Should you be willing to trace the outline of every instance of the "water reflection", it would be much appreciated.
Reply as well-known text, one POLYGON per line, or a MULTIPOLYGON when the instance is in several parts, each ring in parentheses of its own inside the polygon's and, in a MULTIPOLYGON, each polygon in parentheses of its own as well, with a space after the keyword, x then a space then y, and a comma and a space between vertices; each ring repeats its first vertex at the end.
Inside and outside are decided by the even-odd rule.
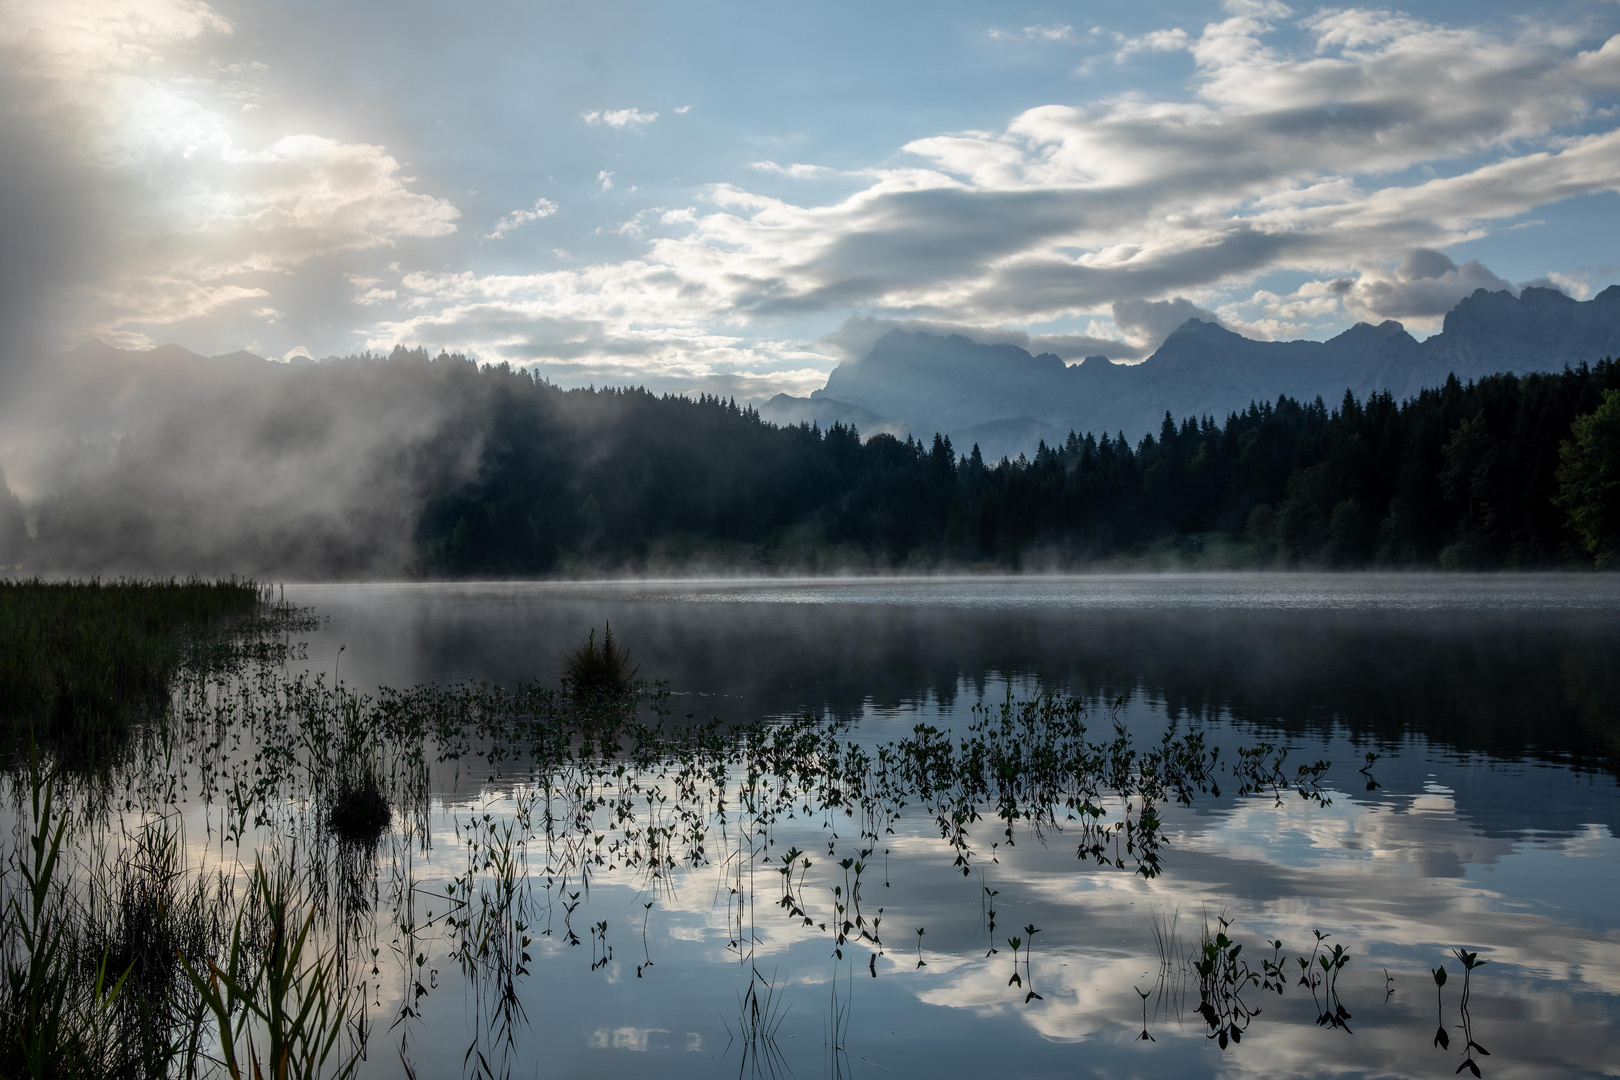
MULTIPOLYGON (((303 586, 288 592, 332 617, 312 641, 311 665, 329 673, 341 644, 348 679, 361 686, 486 679, 507 685, 554 672, 538 670, 608 619, 648 671, 668 680, 679 710, 733 719, 820 712, 847 719, 878 711, 933 706, 948 713, 999 692, 1003 679, 1026 679, 1095 704, 1125 695, 1171 718, 1229 718, 1293 735, 1347 731, 1367 749, 1390 755, 1414 734, 1436 746, 1508 760, 1531 757, 1613 771, 1620 756, 1620 671, 1609 659, 1620 652, 1620 580, 1612 576, 1440 577, 1365 576, 1092 579, 1021 582, 687 586, 670 585, 303 586)), ((1551 803, 1533 808, 1545 829, 1566 815, 1551 803)))
MULTIPOLYGON (((1619 861, 1612 779, 1529 758, 1550 756, 1526 740, 1513 755, 1460 754, 1445 727, 1409 714, 1373 752, 1353 720, 1279 695, 1266 719, 1227 716, 1248 678, 1240 662, 1208 682, 1203 712, 1171 704, 1169 662, 1153 684, 1092 666, 1129 652, 1066 613, 1072 650, 1021 640, 1057 667, 1010 678, 955 661, 910 697, 857 696, 853 682, 789 684, 776 701, 821 704, 810 718, 766 724, 684 722, 691 698, 674 693, 584 716, 545 686, 438 687, 360 697, 321 678, 276 670, 193 687, 189 719, 142 746, 105 807, 104 840, 167 812, 190 875, 236 883, 208 895, 229 911, 257 857, 292 874, 364 1004, 347 1037, 366 1040, 362 1075, 524 1075, 542 1052, 548 1072, 623 1072, 601 1058, 634 1053, 665 1074, 944 1075, 1075 1072, 1199 1075, 1428 1074, 1442 1051, 1450 1069, 1598 1075, 1619 1052, 1611 1023, 1620 983, 1608 897, 1619 861), (362 759, 386 797, 392 823, 380 836, 352 838, 333 826, 334 796, 362 759), (1058 685, 1079 673, 1093 679, 1088 698, 1065 697, 1058 685)), ((968 606, 949 618, 884 603, 869 608, 935 627, 935 637, 884 648, 849 626, 800 658, 809 670, 845 654, 862 673, 951 637, 1000 649, 968 606)), ((792 672, 779 638, 738 652, 734 682, 706 684, 757 705, 771 681, 753 662, 792 672)), ((668 624, 701 642, 738 633, 705 625, 719 611, 754 626, 753 605, 698 600, 668 624)), ((368 640, 341 611, 321 640, 343 636, 345 678, 367 677, 368 640)), ((626 608, 611 613, 647 672, 675 647, 622 631, 626 608)), ((1224 636, 1205 631, 1186 666, 1215 672, 1224 636)), ((1227 630, 1226 657, 1254 648, 1252 619, 1227 630)), ((776 609, 772 618, 795 633, 822 634, 827 625, 776 609)), ((1549 613, 1516 611, 1508 642, 1549 613)), ((1304 683, 1325 695, 1345 674, 1304 683)), ((985 625, 1014 633, 999 608, 985 625)), ((836 604, 800 607, 854 618, 836 604)), ((1157 636, 1171 615, 1150 612, 1157 636)))

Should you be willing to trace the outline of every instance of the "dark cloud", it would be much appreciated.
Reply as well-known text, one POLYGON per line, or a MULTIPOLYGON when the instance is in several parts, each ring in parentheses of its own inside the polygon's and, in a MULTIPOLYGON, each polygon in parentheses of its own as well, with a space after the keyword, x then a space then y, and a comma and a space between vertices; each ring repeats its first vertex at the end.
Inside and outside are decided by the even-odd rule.
POLYGON ((1363 307, 1379 317, 1394 319, 1410 318, 1431 319, 1444 315, 1462 299, 1477 290, 1518 292, 1511 284, 1491 271, 1476 259, 1458 265, 1445 253, 1425 248, 1414 248, 1406 257, 1390 278, 1364 278, 1354 289, 1354 298, 1363 307))
POLYGON ((1115 339, 1077 334, 1046 334, 1032 336, 1029 348, 1034 353, 1050 352, 1066 360, 1077 360, 1101 355, 1111 360, 1132 360, 1145 358, 1153 350, 1115 339))
POLYGON ((932 320, 900 320, 867 316, 851 316, 834 332, 818 340, 815 344, 847 361, 858 361, 865 357, 879 338, 894 329, 946 336, 960 334, 983 344, 1011 344, 1027 349, 1031 348, 1031 337, 1027 332, 994 327, 989 328, 932 320))
POLYGON ((1208 242, 1188 247, 1160 250, 1119 265, 1095 265, 1051 258, 1033 259, 1009 265, 993 275, 993 288, 1011 307, 1032 314, 1068 309, 1088 309, 1125 298, 1171 294, 1183 289, 1195 289, 1261 271, 1291 252, 1310 245, 1310 237, 1237 226, 1208 242))
POLYGON ((850 316, 836 331, 818 340, 815 344, 846 361, 857 361, 865 357, 879 338, 893 329, 946 336, 957 334, 983 344, 1012 344, 1036 354, 1051 353, 1065 360, 1076 360, 1101 354, 1111 359, 1139 359, 1147 354, 1137 345, 1115 339, 1079 334, 1030 334, 1022 330, 918 319, 899 320, 866 316, 850 316))
POLYGON ((1148 343, 1146 350, 1150 352, 1176 329, 1186 323, 1188 319, 1197 318, 1207 322, 1220 323, 1219 317, 1183 297, 1178 296, 1167 301, 1127 300, 1115 302, 1112 306, 1113 321, 1127 336, 1148 343))

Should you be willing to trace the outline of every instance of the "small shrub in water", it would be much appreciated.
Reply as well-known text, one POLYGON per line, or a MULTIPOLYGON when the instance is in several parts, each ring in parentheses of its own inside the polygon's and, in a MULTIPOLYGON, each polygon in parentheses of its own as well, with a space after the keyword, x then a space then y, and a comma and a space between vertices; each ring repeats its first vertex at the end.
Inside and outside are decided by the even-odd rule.
POLYGON ((563 661, 563 679, 577 697, 588 694, 617 695, 625 693, 630 687, 638 668, 631 664, 628 652, 615 644, 610 625, 605 625, 603 640, 600 645, 596 642, 593 628, 585 643, 565 654, 563 661))

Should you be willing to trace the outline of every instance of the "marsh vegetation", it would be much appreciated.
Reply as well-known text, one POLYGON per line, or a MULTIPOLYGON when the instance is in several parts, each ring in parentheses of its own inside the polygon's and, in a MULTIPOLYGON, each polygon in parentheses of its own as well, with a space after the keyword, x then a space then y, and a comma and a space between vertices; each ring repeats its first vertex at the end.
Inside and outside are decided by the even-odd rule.
POLYGON ((32 741, 60 747, 65 757, 77 764, 112 750, 134 725, 167 710, 172 683, 183 664, 203 660, 196 652, 218 638, 209 633, 250 619, 270 607, 268 597, 248 581, 88 582, 35 581, 0 580, 0 744, 13 756, 32 741))

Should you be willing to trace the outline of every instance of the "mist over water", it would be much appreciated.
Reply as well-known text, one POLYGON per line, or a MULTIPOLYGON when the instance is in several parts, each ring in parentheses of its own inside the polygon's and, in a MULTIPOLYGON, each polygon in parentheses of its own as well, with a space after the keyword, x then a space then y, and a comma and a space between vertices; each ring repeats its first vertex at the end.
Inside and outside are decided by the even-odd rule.
POLYGON ((650 677, 667 679, 675 696, 692 695, 691 711, 735 720, 813 712, 845 717, 925 707, 959 715, 973 698, 999 696, 1007 685, 1058 690, 1096 702, 1127 693, 1168 718, 1228 719, 1299 733, 1345 730, 1372 741, 1416 734, 1462 751, 1538 755, 1604 764, 1620 753, 1616 729, 1620 682, 1609 661, 1620 647, 1620 581, 1586 576, 1249 575, 987 579, 442 584, 291 586, 288 595, 330 617, 311 640, 310 664, 320 670, 344 643, 343 678, 357 687, 471 680, 556 680, 555 658, 593 627, 610 622, 650 677))

